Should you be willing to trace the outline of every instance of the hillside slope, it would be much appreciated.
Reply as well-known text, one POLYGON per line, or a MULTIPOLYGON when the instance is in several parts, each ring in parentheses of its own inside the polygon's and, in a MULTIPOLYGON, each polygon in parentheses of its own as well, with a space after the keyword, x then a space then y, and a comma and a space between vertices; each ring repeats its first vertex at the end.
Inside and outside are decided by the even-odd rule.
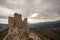
POLYGON ((8 32, 8 28, 4 27, 0 28, 0 40, 1 40, 6 36, 8 32))
POLYGON ((49 40, 60 40, 60 30, 59 32, 60 28, 47 28, 43 29, 31 28, 31 32, 37 33, 35 34, 38 35, 42 40, 46 40, 44 39, 49 40))

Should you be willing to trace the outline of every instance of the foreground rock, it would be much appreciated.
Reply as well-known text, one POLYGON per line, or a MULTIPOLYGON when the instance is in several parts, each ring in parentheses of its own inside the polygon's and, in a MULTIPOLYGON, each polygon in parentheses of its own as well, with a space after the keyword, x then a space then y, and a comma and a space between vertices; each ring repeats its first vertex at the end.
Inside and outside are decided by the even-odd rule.
POLYGON ((8 28, 6 27, 0 27, 0 40, 2 40, 8 33, 8 28))

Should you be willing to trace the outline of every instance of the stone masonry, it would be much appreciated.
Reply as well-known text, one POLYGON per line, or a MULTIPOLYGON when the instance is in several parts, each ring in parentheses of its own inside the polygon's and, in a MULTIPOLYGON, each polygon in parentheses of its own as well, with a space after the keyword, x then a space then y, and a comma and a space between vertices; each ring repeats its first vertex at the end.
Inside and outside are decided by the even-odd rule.
POLYGON ((9 17, 8 20, 8 25, 9 31, 7 35, 5 36, 3 40, 41 40, 38 36, 33 33, 30 33, 30 28, 28 26, 27 18, 24 18, 24 20, 22 20, 22 15, 17 13, 16 14, 15 12, 14 17, 9 17))
POLYGON ((8 23, 9 31, 5 38, 2 40, 28 40, 29 36, 28 38, 29 30, 28 23, 27 22, 27 18, 24 18, 23 22, 22 19, 22 15, 20 14, 16 13, 15 12, 14 17, 9 17, 8 19, 8 23))

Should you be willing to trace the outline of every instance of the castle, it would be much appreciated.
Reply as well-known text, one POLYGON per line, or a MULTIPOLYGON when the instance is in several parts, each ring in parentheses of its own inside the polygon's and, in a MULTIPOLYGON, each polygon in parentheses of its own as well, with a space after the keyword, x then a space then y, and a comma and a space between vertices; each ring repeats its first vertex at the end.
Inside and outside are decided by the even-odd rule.
POLYGON ((24 18, 24 20, 22 20, 22 15, 17 13, 16 14, 15 12, 14 17, 10 17, 8 18, 8 22, 9 32, 8 33, 3 40, 41 40, 35 36, 34 35, 33 33, 30 33, 30 28, 28 26, 27 18, 24 18), (30 37, 29 38, 29 36, 30 36, 30 37), (32 38, 32 36, 33 36, 33 37, 32 38))
POLYGON ((28 22, 27 18, 22 19, 22 15, 17 13, 16 14, 15 12, 14 17, 8 17, 8 28, 6 28, 10 30, 5 30, 5 32, 8 31, 6 36, 3 36, 5 37, 1 40, 59 40, 60 39, 60 35, 57 34, 60 33, 59 29, 60 31, 60 28, 52 28, 40 29, 36 29, 32 28, 34 29, 30 28, 29 28, 28 24, 27 20, 28 22))

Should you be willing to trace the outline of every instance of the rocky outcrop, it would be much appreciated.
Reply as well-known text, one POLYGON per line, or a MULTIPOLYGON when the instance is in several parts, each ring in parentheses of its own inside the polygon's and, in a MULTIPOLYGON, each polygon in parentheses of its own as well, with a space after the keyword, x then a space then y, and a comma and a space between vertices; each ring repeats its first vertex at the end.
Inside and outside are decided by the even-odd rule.
POLYGON ((24 20, 22 20, 22 15, 17 13, 16 14, 15 12, 14 17, 9 17, 8 20, 8 25, 9 31, 7 35, 5 36, 3 40, 40 40, 38 36, 31 33, 30 32, 30 28, 28 26, 27 18, 24 18, 24 20))
POLYGON ((9 17, 8 19, 8 23, 9 31, 5 38, 2 40, 28 40, 29 29, 28 26, 27 22, 27 18, 24 18, 23 22, 22 19, 22 15, 17 13, 16 14, 15 12, 14 17, 9 17))

